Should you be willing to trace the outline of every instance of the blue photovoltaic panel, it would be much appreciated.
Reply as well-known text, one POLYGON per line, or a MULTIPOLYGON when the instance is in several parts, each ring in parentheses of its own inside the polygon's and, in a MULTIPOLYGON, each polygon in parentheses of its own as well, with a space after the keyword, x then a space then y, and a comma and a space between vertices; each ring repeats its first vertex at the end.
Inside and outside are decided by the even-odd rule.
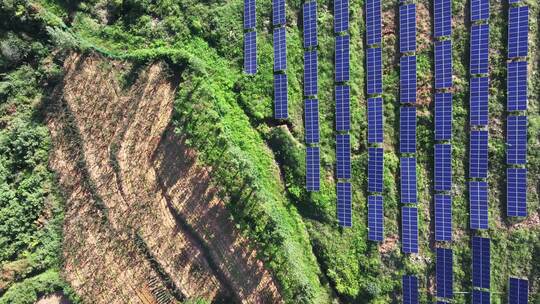
POLYGON ((381 196, 370 195, 368 198, 368 240, 375 241, 383 241, 384 218, 383 213, 383 197, 381 196))
POLYGON ((412 157, 401 157, 400 160, 400 168, 401 190, 401 203, 406 204, 410 203, 417 204, 417 189, 416 166, 416 158, 412 157))
POLYGON ((435 149, 435 183, 434 187, 436 191, 451 191, 452 185, 452 148, 451 144, 435 144, 434 151, 435 149))
POLYGON ((474 75, 475 74, 488 74, 488 69, 489 63, 488 59, 489 51, 489 24, 482 24, 480 25, 474 25, 471 27, 470 50, 470 73, 474 75))
POLYGON ((336 140, 337 172, 337 178, 347 179, 351 179, 351 162, 350 139, 350 134, 336 134, 336 140))
POLYGON ((416 107, 400 107, 400 153, 416 153, 416 107))
POLYGON ((381 44, 381 0, 366 0, 366 21, 367 43, 368 45, 381 44))
POLYGON ((382 48, 368 48, 367 51, 367 94, 382 94, 382 48))
POLYGON ((488 131, 480 130, 472 130, 470 133, 470 144, 469 171, 469 178, 487 178, 488 162, 488 131))
POLYGON ((508 58, 522 57, 526 57, 528 54, 528 24, 529 6, 521 6, 517 7, 509 7, 508 34, 508 58))
POLYGON ((273 8, 273 24, 274 26, 279 25, 283 25, 286 23, 285 12, 285 0, 272 0, 273 8))
POLYGON ((489 19, 490 9, 489 4, 489 0, 471 0, 470 9, 471 20, 472 22, 481 20, 485 20, 489 19))
POLYGON ((403 304, 417 304, 419 303, 418 294, 418 280, 416 276, 407 275, 403 275, 402 277, 403 299, 403 304))
POLYGON ((473 287, 483 288, 488 289, 490 288, 490 239, 474 236, 472 238, 472 275, 473 287))
POLYGON ((472 304, 490 304, 490 293, 487 291, 473 290, 472 293, 472 304))
POLYGON ((507 111, 523 111, 527 110, 527 62, 525 61, 507 62, 507 111))
POLYGON ((452 93, 435 93, 435 140, 451 140, 452 136, 452 93))
POLYGON ((304 96, 314 96, 318 94, 318 55, 316 50, 311 51, 306 51, 304 54, 304 96))
POLYGON ((350 86, 335 86, 336 94, 336 131, 346 131, 350 130, 350 86))
POLYGON ((384 154, 383 148, 369 147, 368 150, 368 192, 376 192, 383 193, 383 160, 384 154))
POLYGON ((416 91, 417 87, 416 70, 416 56, 404 56, 400 58, 400 102, 405 103, 416 103, 416 91))
POLYGON ((435 194, 435 241, 452 241, 452 199, 451 195, 441 194, 435 194))
POLYGON ((508 116, 507 121, 507 164, 526 164, 527 150, 527 116, 508 116))
POLYGON ((440 248, 436 248, 436 285, 437 297, 449 299, 453 297, 453 253, 451 249, 440 248))
POLYGON ((402 207, 402 249, 404 253, 418 253, 418 212, 416 207, 402 207))
POLYGON ((469 190, 470 212, 470 221, 471 229, 488 229, 488 186, 487 182, 471 181, 469 184, 469 190))
POLYGON ((488 122, 488 100, 489 78, 485 77, 479 78, 470 78, 470 124, 473 125, 487 126, 488 122))
POLYGON ((524 279, 514 278, 510 277, 509 280, 508 304, 528 304, 528 280, 524 279))
POLYGON ((257 56, 256 35, 256 31, 246 32, 244 38, 244 69, 245 73, 253 75, 257 73, 257 56))
POLYGON ((349 81, 350 74, 349 49, 349 36, 348 35, 344 36, 337 36, 335 42, 335 82, 344 82, 349 81))
POLYGON ((274 77, 274 117, 277 119, 284 119, 288 118, 288 91, 287 74, 275 74, 274 77))
POLYGON ((523 168, 507 168, 507 216, 516 216, 523 217, 527 216, 527 169, 523 168))
POLYGON ((303 23, 304 47, 306 48, 313 47, 317 46, 318 42, 317 37, 317 4, 315 1, 311 1, 304 4, 303 9, 303 23))
POLYGON ((287 66, 286 47, 286 35, 285 28, 281 27, 283 28, 278 28, 274 29, 273 35, 274 49, 274 71, 282 71, 286 70, 287 66))
POLYGON ((335 33, 343 32, 348 31, 349 23, 349 1, 347 0, 335 0, 334 3, 334 29, 335 33))
POLYGON ((367 102, 368 106, 368 143, 383 143, 383 101, 381 97, 376 97, 374 98, 368 98, 367 102))
POLYGON ((452 85, 452 44, 451 40, 446 40, 442 41, 435 42, 435 89, 450 88, 452 85))
POLYGON ((319 142, 319 121, 318 100, 316 99, 305 99, 305 125, 306 139, 305 137, 306 144, 314 144, 319 142))
POLYGON ((352 198, 351 183, 347 182, 337 182, 337 208, 338 224, 343 227, 352 227, 352 210, 351 212, 352 198))
POLYGON ((399 18, 400 26, 400 53, 410 52, 414 52, 416 49, 416 4, 408 4, 400 6, 400 14, 399 18))
POLYGON ((310 146, 306 147, 306 153, 306 187, 307 191, 319 191, 320 187, 320 154, 319 147, 309 147, 310 146))
POLYGON ((255 0, 244 0, 244 29, 250 29, 255 28, 256 20, 256 5, 255 0))
POLYGON ((438 38, 439 37, 447 36, 451 36, 452 30, 452 17, 451 4, 451 0, 434 0, 434 37, 438 38))

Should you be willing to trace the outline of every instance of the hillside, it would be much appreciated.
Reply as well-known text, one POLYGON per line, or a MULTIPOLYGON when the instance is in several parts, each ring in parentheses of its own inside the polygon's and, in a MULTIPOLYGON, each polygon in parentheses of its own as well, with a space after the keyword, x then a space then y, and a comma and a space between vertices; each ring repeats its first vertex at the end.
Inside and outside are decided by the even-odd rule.
MULTIPOLYGON (((289 119, 281 122, 273 118, 273 57, 270 1, 257 1, 258 73, 253 76, 243 74, 243 1, 126 1, 2 0, 0 10, 0 118, 0 303, 34 303, 45 295, 60 294, 74 303, 401 303, 401 274, 413 273, 419 276, 421 303, 435 303, 435 274, 433 202, 433 77, 432 2, 417 0, 417 49, 418 73, 417 144, 420 254, 407 256, 401 252, 399 185, 399 95, 398 0, 383 1, 384 173, 385 240, 379 244, 367 240, 367 140, 364 1, 350 1, 353 228, 339 228, 336 218, 334 106, 334 44, 332 2, 318 2, 321 192, 306 192, 303 92, 302 2, 286 1, 289 119)), ((507 2, 491 1, 489 132, 489 229, 478 234, 491 237, 491 290, 493 303, 506 303, 508 276, 528 277, 530 284, 530 303, 540 303, 540 145, 539 4, 530 0, 528 144, 528 217, 519 221, 505 217, 506 192, 505 170, 507 2)), ((454 303, 471 303, 471 236, 467 182, 469 134, 469 2, 464 0, 453 0, 453 197, 454 303)))

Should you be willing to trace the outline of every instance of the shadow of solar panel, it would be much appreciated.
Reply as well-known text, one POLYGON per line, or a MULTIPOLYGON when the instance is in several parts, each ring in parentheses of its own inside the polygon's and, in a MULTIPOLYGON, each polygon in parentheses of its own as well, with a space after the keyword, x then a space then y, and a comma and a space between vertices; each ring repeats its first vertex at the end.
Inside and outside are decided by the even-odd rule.
POLYGON ((416 4, 408 4, 400 6, 399 24, 400 28, 399 38, 400 40, 400 52, 404 53, 407 52, 414 52, 416 49, 416 4))
POLYGON ((470 212, 470 223, 471 229, 488 229, 488 186, 487 182, 471 181, 469 184, 469 190, 470 212))
POLYGON ((472 241, 472 261, 473 267, 472 275, 473 287, 483 288, 488 289, 490 288, 490 239, 481 237, 473 236, 472 241))
POLYGON ((438 38, 439 37, 447 36, 451 36, 452 30, 452 25, 451 23, 452 19, 451 0, 434 0, 434 37, 438 38))
POLYGON ((528 280, 524 279, 514 278, 509 278, 509 283, 508 304, 528 304, 528 280))
POLYGON ((406 204, 410 203, 415 204, 417 203, 417 191, 416 168, 416 158, 412 157, 401 157, 400 160, 400 168, 401 190, 401 203, 406 204))
POLYGON ((256 4, 255 0, 244 0, 244 29, 250 29, 255 28, 256 24, 256 4))
POLYGON ((307 144, 314 144, 319 142, 319 118, 318 99, 305 99, 305 128, 306 136, 305 140, 307 144))
POLYGON ((368 48, 367 51, 367 94, 382 94, 382 48, 368 48))
POLYGON ((303 4, 303 23, 304 47, 307 48, 312 47, 316 47, 318 43, 317 34, 317 5, 316 1, 311 1, 303 4))
POLYGON ((352 210, 351 212, 352 196, 351 183, 347 182, 337 182, 337 208, 338 222, 339 226, 346 227, 352 227, 352 210))
POLYGON ((416 153, 416 107, 400 107, 400 153, 416 153))
POLYGON ((314 96, 318 94, 318 55, 316 50, 311 51, 306 51, 304 54, 304 92, 305 96, 314 96))
POLYGON ((349 1, 347 0, 334 0, 334 29, 335 33, 344 32, 348 31, 349 27, 349 1))
POLYGON ((472 304, 489 304, 491 303, 490 298, 490 293, 486 291, 474 290, 472 292, 472 304))
POLYGON ((383 165, 384 153, 383 148, 368 147, 368 192, 374 192, 383 193, 383 172, 384 168, 383 165))
POLYGON ((509 7, 508 24, 508 58, 522 57, 526 57, 528 54, 528 37, 529 23, 528 25, 529 7, 527 6, 521 6, 517 7, 509 7))
POLYGON ((473 125, 487 126, 488 122, 488 99, 489 79, 486 77, 479 78, 471 78, 470 81, 470 124, 473 125))
POLYGON ((245 73, 253 75, 257 73, 257 56, 256 35, 256 31, 246 32, 244 38, 244 69, 245 73))
POLYGON ((286 35, 285 28, 281 27, 283 28, 278 28, 274 29, 273 35, 274 49, 274 71, 282 71, 286 70, 287 66, 286 47, 286 35))
POLYGON ((472 130, 470 133, 470 145, 469 172, 469 178, 487 178, 488 162, 488 131, 480 130, 472 130))
POLYGON ((452 44, 451 40, 446 40, 442 41, 435 42, 435 89, 450 88, 452 85, 452 44))
POLYGON ((400 102, 405 103, 416 103, 416 91, 417 87, 416 70, 416 56, 404 56, 400 58, 400 102))
POLYGON ((368 240, 375 241, 383 241, 384 220, 383 209, 383 196, 370 195, 368 198, 368 240))
POLYGON ((527 216, 527 169, 523 168, 507 168, 507 216, 522 217, 527 216))
POLYGON ((350 86, 335 86, 336 94, 336 131, 350 131, 350 86))
POLYGON ((434 148, 435 152, 435 185, 434 187, 436 191, 451 191, 452 185, 452 146, 449 144, 436 144, 434 148))
POLYGON ((418 253, 418 222, 417 207, 402 207, 402 251, 405 253, 418 253))
POLYGON ((435 93, 435 140, 451 140, 452 136, 452 93, 435 93))
POLYGON ((435 241, 452 241, 452 198, 450 195, 442 194, 435 194, 435 241))
POLYGON ((483 24, 481 25, 474 25, 471 27, 470 54, 470 74, 488 74, 488 70, 489 38, 489 24, 483 24))
POLYGON ((449 299, 453 297, 453 253, 451 249, 440 248, 436 248, 436 285, 437 297, 449 299))
POLYGON ((366 0, 366 21, 367 43, 368 45, 381 44, 381 0, 366 0))
POLYGON ((349 81, 350 74, 349 49, 349 36, 347 35, 345 36, 337 36, 335 42, 335 51, 336 49, 335 58, 335 82, 344 82, 349 81))
POLYGON ((336 150, 337 162, 337 178, 347 179, 351 179, 351 163, 350 140, 350 134, 336 134, 336 146, 337 152, 336 150))
POLYGON ((275 74, 274 77, 274 117, 277 119, 284 119, 288 118, 288 91, 287 74, 275 74))
POLYGON ((508 116, 507 121, 507 164, 526 164, 527 150, 527 116, 508 116))
POLYGON ((273 25, 275 26, 279 25, 283 25, 286 23, 285 10, 285 0, 272 0, 273 8, 273 25))
POLYGON ((507 63, 507 111, 523 111, 527 110, 527 61, 519 61, 517 62, 511 62, 507 63))
POLYGON ((320 154, 319 147, 306 147, 306 187, 307 191, 319 191, 320 187, 320 154))
POLYGON ((402 277, 403 299, 403 304, 418 304, 418 280, 416 276, 407 275, 403 275, 402 277))
POLYGON ((381 97, 376 97, 374 98, 368 98, 367 102, 368 106, 368 143, 383 143, 383 101, 381 97))
POLYGON ((470 7, 470 14, 471 20, 472 22, 481 20, 485 20, 489 19, 490 10, 489 1, 489 0, 471 0, 470 7))

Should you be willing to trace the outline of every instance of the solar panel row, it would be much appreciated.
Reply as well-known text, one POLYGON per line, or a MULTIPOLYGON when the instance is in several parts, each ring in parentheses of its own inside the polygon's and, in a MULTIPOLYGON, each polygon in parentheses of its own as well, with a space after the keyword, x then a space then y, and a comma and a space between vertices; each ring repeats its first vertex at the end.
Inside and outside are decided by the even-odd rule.
POLYGON ((334 3, 334 29, 335 33, 345 32, 348 31, 349 25, 349 1, 347 0, 335 0, 334 3))
POLYGON ((277 119, 286 119, 288 116, 288 89, 287 74, 274 74, 274 117, 277 119))
POLYGON ((367 43, 368 45, 381 44, 381 0, 366 0, 366 21, 367 43))
POLYGON ((445 36, 450 36, 452 32, 452 21, 451 0, 434 0, 434 37, 438 38, 445 36))
POLYGON ((335 40, 335 82, 344 82, 349 81, 350 75, 350 71, 349 42, 350 39, 348 35, 342 36, 337 36, 335 40))
POLYGON ((303 4, 303 22, 304 44, 304 48, 316 47, 318 43, 317 36, 317 5, 316 1, 311 1, 303 4))
POLYGON ((343 227, 352 227, 352 215, 351 206, 352 198, 351 183, 347 182, 337 182, 337 210, 338 224, 343 227))
POLYGON ((436 285, 437 297, 444 298, 453 298, 453 268, 453 253, 451 249, 441 248, 436 248, 436 285))
POLYGON ((402 277, 403 299, 403 304, 416 304, 419 302, 418 293, 418 280, 416 276, 408 275, 403 275, 402 277))
POLYGON ((304 107, 305 111, 305 128, 306 136, 305 140, 307 144, 314 144, 319 143, 319 118, 318 99, 306 99, 304 107))
POLYGON ((416 153, 416 107, 400 107, 400 153, 416 153))
POLYGON ((383 143, 383 101, 381 97, 376 97, 374 98, 368 98, 367 102, 368 108, 368 143, 383 143))
POLYGON ((251 29, 255 28, 256 20, 256 5, 255 0, 244 0, 244 29, 251 29))
POLYGON ((280 25, 284 25, 285 23, 285 0, 274 0, 272 1, 273 7, 273 25, 275 26, 280 25))
POLYGON ((369 195, 368 198, 368 239, 372 241, 383 241, 384 220, 383 203, 383 197, 376 195, 369 195))
POLYGON ((470 181, 469 184, 469 191, 470 213, 470 223, 471 229, 488 229, 488 186, 487 182, 481 181, 470 181))
POLYGON ((488 99, 489 79, 486 77, 473 78, 470 81, 470 124, 478 126, 487 126, 488 122, 488 99))
POLYGON ((488 289, 490 288, 490 239, 481 237, 473 236, 472 239, 472 275, 473 287, 483 288, 488 289))
POLYGON ((517 7, 509 7, 508 24, 508 58, 522 57, 526 57, 528 54, 528 31, 529 23, 528 25, 529 6, 521 6, 517 7))
POLYGON ((473 290, 472 295, 472 304, 489 304, 491 303, 490 298, 490 293, 487 291, 473 290))
POLYGON ((367 94, 382 94, 382 50, 379 46, 378 48, 368 48, 367 51, 367 94))
POLYGON ((452 93, 435 93, 435 140, 451 140, 452 136, 452 93))
POLYGON ((522 116, 508 116, 507 121, 507 164, 522 165, 526 165, 527 147, 527 116, 520 115, 522 116))
POLYGON ((318 57, 317 50, 308 51, 304 52, 304 96, 314 96, 318 94, 318 57))
POLYGON ((286 70, 287 66, 286 47, 286 32, 284 27, 280 27, 273 30, 274 53, 274 71, 282 71, 286 70))
POLYGON ((488 63, 489 47, 489 24, 482 24, 480 25, 474 25, 471 27, 470 58, 470 72, 472 75, 477 74, 488 74, 488 69, 489 61, 488 63))
POLYGON ((402 249, 404 253, 418 253, 418 211, 416 207, 402 207, 402 249))
POLYGON ((309 147, 309 145, 306 149, 306 187, 307 191, 319 191, 320 187, 320 154, 319 147, 309 147))
POLYGON ((351 162, 350 139, 350 134, 336 134, 336 146, 337 152, 336 150, 337 162, 337 178, 346 179, 351 179, 351 162))
POLYGON ((437 89, 450 88, 452 85, 452 44, 451 40, 444 40, 435 42, 435 88, 437 89))
POLYGON ((473 130, 470 132, 470 136, 469 177, 472 178, 487 178, 488 164, 488 131, 484 130, 473 130))
POLYGON ((368 192, 374 192, 383 193, 383 172, 384 168, 383 163, 383 152, 384 154, 383 148, 369 147, 368 150, 368 192))
POLYGON ((489 4, 489 0, 471 0, 470 8, 470 12, 471 20, 472 22, 489 19, 490 9, 489 4))
POLYGON ((416 70, 416 56, 404 56, 400 58, 400 102, 405 103, 416 103, 416 91, 417 87, 416 70))
POLYGON ((452 146, 449 144, 435 144, 434 150, 435 152, 434 163, 435 161, 435 182, 434 189, 437 191, 451 191, 452 185, 452 146))
POLYGON ((445 194, 435 194, 435 241, 452 241, 452 196, 445 194))
POLYGON ((527 110, 527 61, 518 61, 514 62, 507 62, 507 111, 523 111, 527 110))
POLYGON ((414 52, 416 49, 416 4, 408 4, 400 6, 399 18, 400 30, 400 38, 399 36, 400 44, 400 52, 404 53, 407 52, 414 52))
POLYGON ((256 74, 257 70, 257 55, 256 48, 257 50, 256 39, 256 31, 245 32, 244 41, 244 72, 251 75, 256 74))
POLYGON ((529 286, 528 280, 524 279, 515 278, 511 277, 509 280, 509 285, 508 304, 528 304, 528 284, 529 286))
POLYGON ((507 168, 507 216, 523 217, 527 216, 527 168, 507 168))
POLYGON ((336 131, 350 131, 350 87, 346 85, 339 85, 335 87, 336 109, 336 131))
POLYGON ((400 160, 400 168, 401 190, 401 204, 417 204, 417 190, 416 167, 416 157, 401 157, 400 160))

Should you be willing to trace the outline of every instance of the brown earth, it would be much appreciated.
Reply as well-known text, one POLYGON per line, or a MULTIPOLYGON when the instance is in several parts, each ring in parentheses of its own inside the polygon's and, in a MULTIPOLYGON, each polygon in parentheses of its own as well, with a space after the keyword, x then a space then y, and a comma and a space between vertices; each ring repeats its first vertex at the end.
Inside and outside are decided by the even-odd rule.
POLYGON ((232 302, 253 303, 271 303, 282 302, 275 280, 256 257, 256 253, 236 229, 224 204, 210 183, 211 170, 196 164, 196 152, 186 148, 183 138, 173 132, 170 122, 176 83, 162 63, 143 67, 108 61, 94 55, 72 55, 65 62, 65 76, 62 84, 57 87, 48 106, 48 124, 55 144, 50 166, 56 171, 67 200, 66 219, 64 229, 64 275, 86 302, 99 303, 168 303, 194 297, 232 302))

